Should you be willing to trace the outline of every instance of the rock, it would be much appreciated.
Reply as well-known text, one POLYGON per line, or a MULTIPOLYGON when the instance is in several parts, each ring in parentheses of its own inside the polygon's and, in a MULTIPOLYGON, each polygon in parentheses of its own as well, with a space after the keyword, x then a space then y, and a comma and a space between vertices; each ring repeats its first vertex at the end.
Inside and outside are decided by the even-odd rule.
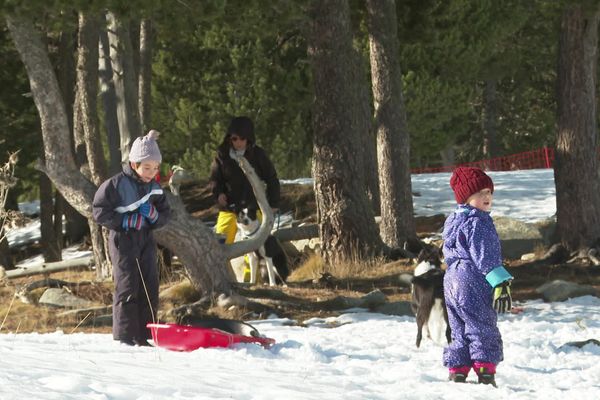
POLYGON ((587 339, 589 340, 581 341, 569 342, 560 347, 562 348, 568 346, 574 347, 581 348, 589 344, 600 346, 600 341, 599 341, 595 339, 587 339))
POLYGON ((316 238, 306 239, 297 240, 289 242, 300 252, 306 254, 314 253, 318 253, 320 249, 320 240, 317 236, 316 238))
POLYGON ((372 309, 385 303, 386 301, 386 296, 380 289, 376 289, 359 298, 362 300, 363 307, 367 308, 372 309))
POLYGON ((562 280, 555 280, 536 288, 536 292, 540 293, 546 302, 563 301, 572 298, 588 295, 598 296, 598 293, 594 287, 586 285, 580 285, 575 283, 562 280))
POLYGON ((519 259, 522 254, 533 252, 536 246, 545 245, 544 239, 540 230, 536 225, 527 223, 514 219, 506 217, 495 217, 494 222, 501 242, 503 257, 510 259, 519 259))
POLYGON ((531 261, 535 259, 536 257, 537 256, 533 253, 526 253, 528 254, 523 254, 520 259, 523 261, 531 261))
POLYGON ((556 229, 556 216, 553 216, 540 221, 534 223, 533 226, 539 231, 542 236, 542 240, 545 245, 552 243, 552 238, 556 229))
POLYGON ((338 296, 332 299, 321 301, 314 303, 314 308, 320 310, 342 310, 352 308, 357 308, 374 309, 386 303, 386 299, 385 294, 378 289, 376 289, 359 298, 354 297, 338 296))
POLYGON ((53 307, 66 308, 88 308, 94 306, 94 303, 88 300, 77 297, 63 288, 58 289, 56 288, 45 289, 45 291, 39 299, 39 304, 53 307))
POLYGON ((399 282, 400 285, 406 287, 411 287, 413 276, 412 274, 406 273, 401 273, 398 278, 399 282))
POLYGON ((438 214, 431 216, 414 216, 415 228, 417 233, 428 233, 439 232, 443 228, 446 217, 444 214, 438 214))
POLYGON ((373 311, 376 312, 388 315, 405 316, 414 316, 411 307, 411 303, 407 301, 399 301, 393 302, 386 303, 375 308, 373 311))
POLYGON ((220 294, 217 299, 217 305, 221 308, 226 309, 232 306, 247 306, 249 302, 247 298, 233 292, 230 296, 224 294, 220 294))

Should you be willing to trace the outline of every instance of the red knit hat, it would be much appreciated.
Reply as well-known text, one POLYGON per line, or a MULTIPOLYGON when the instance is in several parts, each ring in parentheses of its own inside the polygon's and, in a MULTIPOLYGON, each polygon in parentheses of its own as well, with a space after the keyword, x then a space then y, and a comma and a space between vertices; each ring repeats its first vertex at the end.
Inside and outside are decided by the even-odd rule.
POLYGON ((455 194, 455 198, 458 204, 464 204, 470 196, 486 188, 489 188, 493 194, 494 188, 492 180, 484 171, 478 168, 466 167, 457 167, 454 171, 450 180, 450 185, 455 194))

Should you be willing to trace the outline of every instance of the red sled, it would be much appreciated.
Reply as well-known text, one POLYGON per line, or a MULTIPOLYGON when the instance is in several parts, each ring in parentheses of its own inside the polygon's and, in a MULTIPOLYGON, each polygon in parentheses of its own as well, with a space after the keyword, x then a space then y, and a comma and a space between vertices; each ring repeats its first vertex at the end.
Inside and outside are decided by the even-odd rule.
POLYGON ((201 348, 219 347, 224 348, 229 347, 236 343, 255 343, 267 348, 271 347, 275 343, 274 339, 261 336, 255 328, 251 325, 241 321, 218 319, 203 319, 189 318, 180 324, 172 324, 150 323, 146 325, 150 329, 155 346, 163 347, 174 351, 191 351, 201 348))

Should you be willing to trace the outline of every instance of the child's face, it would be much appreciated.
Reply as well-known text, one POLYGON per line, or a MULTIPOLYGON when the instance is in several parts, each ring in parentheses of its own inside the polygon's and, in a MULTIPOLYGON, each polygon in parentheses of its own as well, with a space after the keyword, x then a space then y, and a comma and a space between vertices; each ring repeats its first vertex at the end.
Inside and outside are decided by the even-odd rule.
POLYGON ((140 177, 142 181, 147 183, 154 179, 159 171, 159 162, 155 161, 145 161, 139 164, 135 163, 131 163, 131 166, 140 177))
POLYGON ((489 188, 486 188, 470 196, 467 201, 467 204, 480 210, 488 212, 491 211, 493 198, 493 194, 489 188))

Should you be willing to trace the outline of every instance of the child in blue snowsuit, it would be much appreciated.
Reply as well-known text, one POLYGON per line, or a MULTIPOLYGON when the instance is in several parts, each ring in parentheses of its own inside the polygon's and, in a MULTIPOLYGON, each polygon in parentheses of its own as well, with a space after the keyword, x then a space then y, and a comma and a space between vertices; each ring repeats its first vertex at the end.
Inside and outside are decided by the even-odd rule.
POLYGON ((159 277, 158 273, 156 244, 152 234, 153 230, 166 224, 170 218, 171 211, 162 189, 155 179, 161 160, 161 156, 156 140, 159 132, 152 130, 146 136, 136 138, 129 153, 129 164, 125 165, 122 171, 101 184, 93 199, 93 217, 97 223, 109 229, 109 251, 112 265, 115 290, 113 297, 113 338, 127 345, 148 346, 148 340, 151 336, 146 324, 155 320, 158 304, 159 277))
POLYGON ((509 285, 512 277, 503 266, 499 238, 490 215, 494 188, 491 178, 479 168, 459 167, 453 172, 450 182, 458 205, 456 210, 446 220, 443 233, 444 244, 443 251, 447 268, 444 279, 444 292, 452 338, 450 345, 444 349, 443 360, 445 366, 449 368, 449 380, 456 382, 465 382, 470 369, 474 369, 478 376, 479 383, 495 385, 496 365, 503 360, 503 347, 502 340, 497 324, 497 312, 510 311, 511 305, 509 285))

